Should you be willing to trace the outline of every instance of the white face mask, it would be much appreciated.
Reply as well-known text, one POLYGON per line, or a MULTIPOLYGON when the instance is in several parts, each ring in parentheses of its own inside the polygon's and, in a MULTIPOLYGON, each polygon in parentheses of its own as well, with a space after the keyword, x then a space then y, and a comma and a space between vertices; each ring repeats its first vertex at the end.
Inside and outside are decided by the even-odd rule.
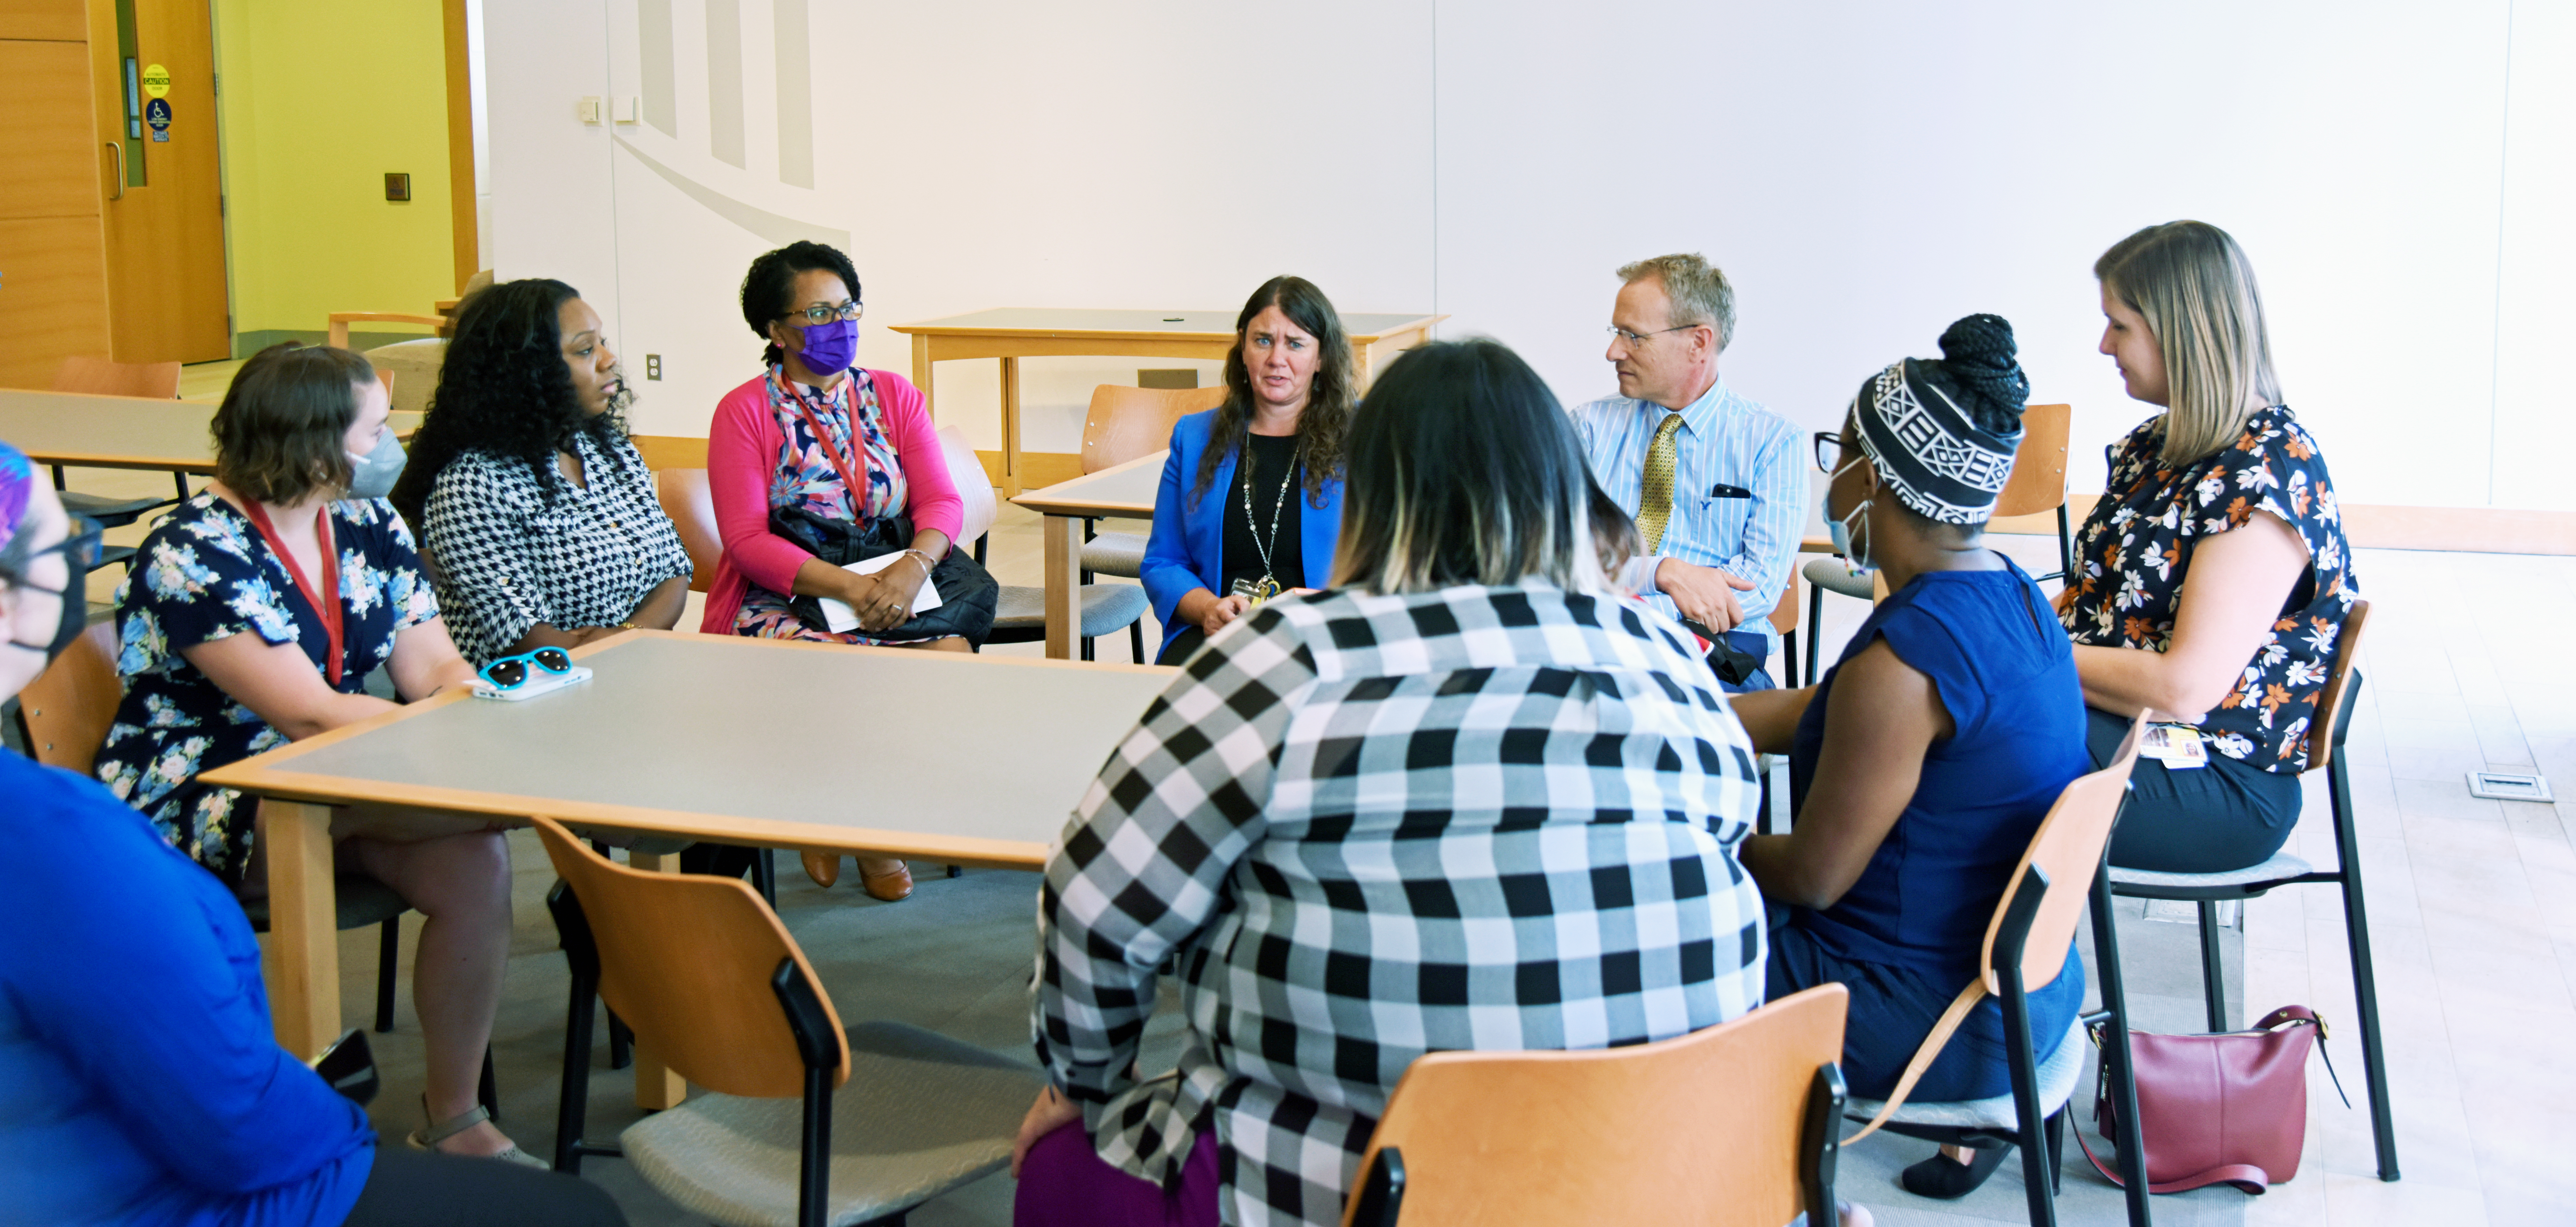
POLYGON ((1852 548, 1853 524, 1865 516, 1873 498, 1864 498, 1847 516, 1837 519, 1830 514, 1831 486, 1842 473, 1867 462, 1866 454, 1858 455, 1829 475, 1820 509, 1828 525, 1830 538, 1835 552, 1844 558, 1850 574, 1857 576, 1876 570, 1874 565, 1852 548))

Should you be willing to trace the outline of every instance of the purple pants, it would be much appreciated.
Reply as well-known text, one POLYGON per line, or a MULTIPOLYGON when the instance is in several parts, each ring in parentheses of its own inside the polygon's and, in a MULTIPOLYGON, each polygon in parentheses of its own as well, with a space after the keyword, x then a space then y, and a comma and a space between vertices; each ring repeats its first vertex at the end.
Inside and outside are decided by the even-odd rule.
POLYGON ((1183 1166, 1178 1189, 1169 1196, 1151 1182, 1127 1174, 1099 1159, 1086 1132, 1077 1120, 1040 1139, 1027 1154, 1016 1190, 1013 1227, 1216 1227, 1219 1180, 1216 1146, 1211 1133, 1201 1132, 1183 1166))

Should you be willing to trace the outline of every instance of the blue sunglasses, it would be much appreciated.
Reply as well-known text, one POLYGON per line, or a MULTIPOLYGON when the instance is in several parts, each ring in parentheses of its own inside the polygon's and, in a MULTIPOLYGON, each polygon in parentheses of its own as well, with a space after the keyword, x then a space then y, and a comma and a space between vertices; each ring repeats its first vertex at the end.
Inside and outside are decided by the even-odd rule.
POLYGON ((493 660, 478 672, 478 676, 498 690, 516 689, 530 681, 538 671, 556 675, 567 675, 573 667, 567 652, 563 648, 546 647, 493 660))

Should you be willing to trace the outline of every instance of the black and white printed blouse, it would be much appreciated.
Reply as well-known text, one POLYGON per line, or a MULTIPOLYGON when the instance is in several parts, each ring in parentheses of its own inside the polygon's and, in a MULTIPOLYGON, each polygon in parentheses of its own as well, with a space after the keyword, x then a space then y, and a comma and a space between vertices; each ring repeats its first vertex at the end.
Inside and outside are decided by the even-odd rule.
POLYGON ((1224 1153, 1223 1222, 1336 1224, 1374 1124, 1409 1063, 1442 1049, 1586 1049, 1655 1041, 1721 1023, 1761 1003, 1764 904, 1734 855, 1755 813, 1758 790, 1748 738, 1680 629, 1637 603, 1528 585, 1384 596, 1347 592, 1275 599, 1212 637, 1104 765, 1050 860, 1040 898, 1034 1040, 1054 1084, 1082 1105, 1099 1155, 1114 1166, 1170 1187, 1201 1129, 1213 1128, 1224 1153), (1136 1084, 1126 1076, 1167 958, 1178 968, 1189 1032, 1177 1072, 1136 1084))
POLYGON ((565 629, 614 625, 628 618, 649 591, 668 578, 692 574, 686 550, 658 500, 652 476, 632 443, 620 437, 607 452, 584 432, 575 444, 588 487, 575 487, 552 463, 542 467, 542 479, 522 460, 481 451, 463 451, 441 471, 424 508, 424 533, 442 613, 459 650, 478 667, 504 654, 536 623, 565 629))

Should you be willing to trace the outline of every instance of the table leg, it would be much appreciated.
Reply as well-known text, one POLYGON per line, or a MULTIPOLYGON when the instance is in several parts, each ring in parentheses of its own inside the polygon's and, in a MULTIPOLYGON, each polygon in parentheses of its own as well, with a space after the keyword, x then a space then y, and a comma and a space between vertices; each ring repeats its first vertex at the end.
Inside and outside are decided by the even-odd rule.
POLYGON ((934 363, 931 336, 912 336, 912 380, 923 397, 924 414, 935 424, 937 420, 933 385, 934 363))
POLYGON ((1043 521, 1043 546, 1045 553, 1046 656, 1055 659, 1073 659, 1080 632, 1079 601, 1079 571, 1082 542, 1078 527, 1080 520, 1074 517, 1049 515, 1043 521))
POLYGON ((270 893, 271 947, 263 970, 276 1039, 288 1051, 305 1060, 318 1055, 341 1031, 334 861, 330 831, 331 807, 268 799, 260 803, 258 838, 266 849, 270 893))
POLYGON ((1022 492, 1024 475, 1021 462, 1020 413, 1020 378, 1018 358, 1002 356, 999 360, 1000 368, 1001 417, 1004 451, 1004 497, 1012 497, 1022 492))
MULTIPOLYGON (((648 1111, 664 1110, 678 1106, 686 1097, 686 1080, 668 1069, 652 1052, 647 1040, 639 1034, 635 1041, 633 1051, 636 1107, 648 1111)), ((640 871, 674 873, 680 872, 678 855, 660 856, 629 853, 630 867, 640 871)))

